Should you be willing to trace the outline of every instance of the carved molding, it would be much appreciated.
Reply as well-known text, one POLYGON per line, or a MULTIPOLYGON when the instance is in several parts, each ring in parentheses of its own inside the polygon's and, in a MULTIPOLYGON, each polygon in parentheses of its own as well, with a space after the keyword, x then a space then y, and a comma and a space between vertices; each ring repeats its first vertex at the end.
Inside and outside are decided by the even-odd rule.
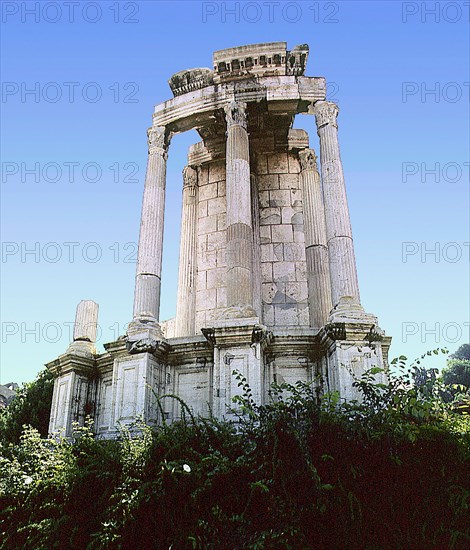
POLYGON ((252 338, 252 344, 260 343, 264 347, 270 344, 273 338, 273 333, 267 329, 264 325, 257 325, 253 327, 252 338))
POLYGON ((344 323, 328 323, 324 328, 327 336, 333 340, 346 340, 346 328, 344 323))
POLYGON ((246 129, 247 127, 247 123, 246 110, 247 104, 244 102, 238 101, 232 101, 229 105, 225 106, 224 110, 226 115, 227 127, 235 125, 239 125, 246 129))
POLYGON ((318 172, 317 163, 317 157, 313 149, 306 149, 299 151, 299 158, 302 170, 313 170, 318 172))
POLYGON ((206 339, 210 344, 215 345, 215 329, 213 328, 201 328, 202 333, 206 339))
POLYGON ((319 101, 314 104, 313 112, 314 112, 316 119, 317 128, 319 129, 324 126, 329 124, 337 128, 337 118, 339 111, 339 107, 335 103, 327 101, 319 101))
POLYGON ((158 349, 160 345, 160 341, 149 338, 138 340, 133 342, 128 340, 127 344, 127 348, 130 354, 146 353, 150 353, 154 354, 158 349))

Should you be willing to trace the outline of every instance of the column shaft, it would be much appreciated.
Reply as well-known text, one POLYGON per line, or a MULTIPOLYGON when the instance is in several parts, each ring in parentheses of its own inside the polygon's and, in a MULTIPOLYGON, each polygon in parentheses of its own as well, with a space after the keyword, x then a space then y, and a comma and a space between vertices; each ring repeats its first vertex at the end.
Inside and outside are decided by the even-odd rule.
POLYGON ((246 127, 246 104, 241 102, 233 102, 225 108, 227 123, 226 161, 226 181, 227 221, 227 247, 226 251, 227 267, 227 306, 253 309, 252 270, 252 256, 253 238, 251 204, 251 195, 248 134, 246 127))
POLYGON ((312 327, 319 328, 326 324, 332 305, 331 300, 331 292, 328 251, 325 224, 325 217, 320 178, 318 171, 315 152, 311 149, 305 149, 299 153, 301 165, 301 179, 303 202, 304 226, 308 281, 310 323, 312 327))
POLYGON ((339 109, 334 103, 323 101, 315 103, 314 109, 320 142, 320 153, 326 228, 329 257, 332 300, 333 307, 336 308, 341 301, 360 305, 360 299, 351 227, 344 178, 337 133, 337 117, 339 109))
POLYGON ((161 276, 165 197, 167 148, 169 139, 164 127, 152 127, 148 133, 149 152, 142 207, 142 211, 139 241, 134 302, 134 320, 159 321, 161 276))
POLYGON ((197 230, 197 171, 187 165, 183 171, 183 191, 180 246, 176 324, 176 336, 181 337, 195 334, 195 302, 196 290, 195 285, 197 265, 197 250, 196 246, 197 230))

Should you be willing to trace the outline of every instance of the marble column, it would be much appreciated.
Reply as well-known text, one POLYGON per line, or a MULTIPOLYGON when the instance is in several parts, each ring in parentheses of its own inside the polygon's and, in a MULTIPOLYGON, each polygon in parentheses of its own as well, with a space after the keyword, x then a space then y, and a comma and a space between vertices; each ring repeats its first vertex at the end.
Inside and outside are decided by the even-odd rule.
POLYGON ((247 131, 246 108, 246 103, 233 101, 225 107, 227 126, 226 155, 226 190, 227 212, 227 246, 226 250, 227 272, 227 298, 228 314, 232 313, 239 317, 257 317, 253 307, 252 257, 253 243, 250 170, 249 159, 249 140, 247 131))
POLYGON ((313 111, 315 115, 320 143, 320 154, 327 241, 328 245, 332 299, 333 309, 357 309, 360 305, 360 299, 351 227, 338 139, 337 116, 340 110, 336 104, 326 101, 319 101, 314 104, 313 111))
POLYGON ((196 290, 195 285, 197 266, 197 247, 196 243, 197 233, 197 186, 198 178, 197 171, 189 166, 186 166, 183 171, 183 189, 180 244, 178 285, 176 324, 175 336, 183 337, 195 334, 195 302, 196 290))
POLYGON ((165 127, 153 127, 148 130, 148 159, 143 198, 138 253, 134 302, 134 320, 132 325, 144 325, 148 327, 153 326, 159 332, 159 320, 161 277, 164 219, 167 150, 169 145, 170 135, 165 127))
POLYGON ((325 216, 320 177, 317 166, 317 159, 313 149, 305 149, 298 152, 301 165, 301 179, 303 202, 305 242, 308 280, 310 324, 313 328, 319 328, 326 324, 332 306, 331 301, 331 293, 328 250, 325 223, 325 216))

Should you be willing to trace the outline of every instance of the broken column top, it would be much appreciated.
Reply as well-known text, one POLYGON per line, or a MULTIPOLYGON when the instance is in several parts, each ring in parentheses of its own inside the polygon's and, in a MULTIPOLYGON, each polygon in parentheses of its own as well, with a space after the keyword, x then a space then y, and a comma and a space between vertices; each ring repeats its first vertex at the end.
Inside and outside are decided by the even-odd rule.
POLYGON ((300 76, 304 74, 306 67, 309 50, 308 44, 299 45, 288 52, 286 42, 271 42, 267 43, 239 46, 216 51, 213 55, 213 70, 206 68, 187 69, 174 74, 168 82, 175 97, 182 94, 214 84, 223 83, 258 76, 262 77, 271 76, 300 76))
POLYGON ((73 342, 82 341, 94 343, 96 341, 98 317, 98 311, 99 307, 98 304, 91 300, 82 300, 77 307, 74 327, 73 342))

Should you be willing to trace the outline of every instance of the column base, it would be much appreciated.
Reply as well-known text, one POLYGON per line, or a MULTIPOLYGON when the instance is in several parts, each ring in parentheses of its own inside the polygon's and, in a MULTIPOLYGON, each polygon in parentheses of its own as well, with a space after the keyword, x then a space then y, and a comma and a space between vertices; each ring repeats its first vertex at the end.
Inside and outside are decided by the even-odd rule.
POLYGON ((341 298, 337 305, 331 310, 328 320, 329 323, 346 323, 350 322, 365 323, 371 323, 377 325, 378 323, 377 317, 371 314, 365 312, 364 308, 352 297, 346 296, 341 298))
POLYGON ((136 342, 140 340, 145 340, 150 339, 160 341, 165 339, 160 324, 154 319, 134 319, 128 326, 127 332, 128 342, 136 342))
POLYGON ((68 350, 67 348, 66 354, 72 354, 76 356, 80 356, 89 358, 93 358, 96 354, 96 349, 94 343, 86 340, 77 340, 70 343, 68 350))

